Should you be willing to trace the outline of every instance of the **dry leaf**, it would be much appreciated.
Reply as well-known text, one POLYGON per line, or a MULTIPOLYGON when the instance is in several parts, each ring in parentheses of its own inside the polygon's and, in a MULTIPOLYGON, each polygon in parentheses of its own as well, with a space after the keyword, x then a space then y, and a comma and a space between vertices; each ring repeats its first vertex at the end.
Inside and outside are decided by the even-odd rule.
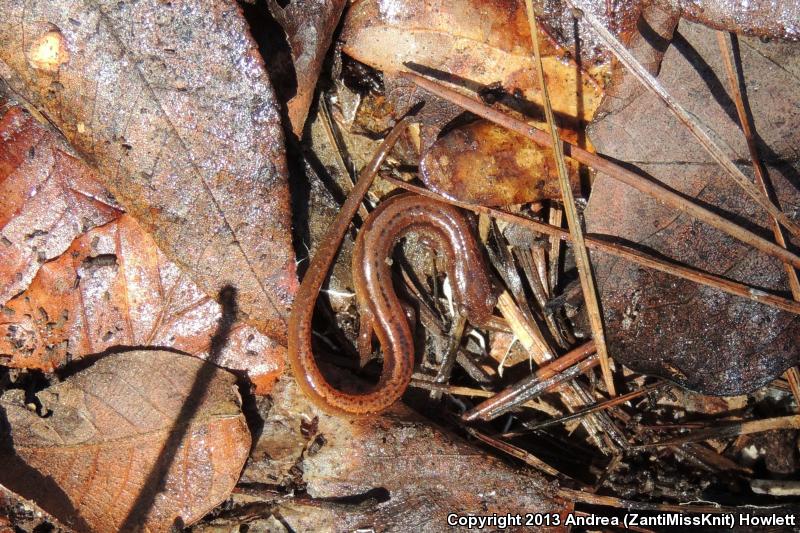
POLYGON ((16 533, 21 530, 24 531, 38 531, 42 530, 46 531, 54 521, 52 517, 42 510, 35 502, 23 498, 4 487, 0 483, 0 526, 3 526, 2 517, 8 517, 11 522, 8 527, 11 528, 12 523, 17 529, 6 529, 0 528, 1 533, 16 533))
POLYGON ((225 499, 235 485, 248 454, 251 440, 233 375, 197 359, 161 351, 135 351, 104 358, 82 372, 37 394, 46 417, 28 408, 22 391, 12 391, 0 400, 10 432, 10 441, 2 452, 16 455, 4 457, 4 468, 0 470, 0 482, 26 498, 35 499, 40 506, 78 531, 111 531, 122 530, 167 531, 175 524, 192 524, 225 499))
POLYGON ((254 447, 253 458, 242 475, 241 486, 271 478, 285 484, 300 483, 313 500, 304 505, 302 501, 283 500, 279 508, 280 517, 295 531, 352 531, 359 528, 371 528, 377 531, 444 531, 448 513, 473 514, 478 510, 483 514, 565 513, 572 510, 572 503, 557 497, 557 485, 547 482, 534 472, 510 466, 437 427, 399 403, 380 416, 358 419, 345 423, 312 407, 290 378, 282 378, 278 383, 261 437, 254 447))
POLYGON ((285 31, 290 45, 297 91, 286 103, 289 117, 293 131, 299 137, 303 134, 303 129, 314 94, 318 78, 335 30, 346 2, 345 0, 295 0, 288 2, 268 0, 267 4, 272 15, 285 31))
MULTIPOLYGON (((520 90, 524 98, 532 102, 541 102, 534 67, 528 20, 523 0, 488 2, 470 0, 421 2, 407 5, 387 0, 359 0, 348 10, 343 31, 344 51, 355 59, 390 74, 408 70, 404 63, 416 63, 453 76, 457 85, 487 85, 499 82, 508 91, 520 90)), ((604 65, 579 67, 566 52, 544 34, 541 44, 543 61, 554 110, 566 117, 579 117, 586 120, 591 119, 602 95, 600 81, 605 71, 604 65)))
POLYGON ((77 235, 116 218, 122 212, 108 192, 98 183, 92 170, 70 154, 62 138, 40 123, 20 107, 10 103, 0 104, 0 305, 26 288, 42 264, 63 253, 77 235))
MULTIPOLYGON (((88 232, 77 239, 61 257, 43 265, 28 289, 0 309, 0 361, 8 366, 52 371, 73 360, 121 346, 154 346, 178 350, 206 358, 223 310, 219 304, 200 290, 177 265, 169 261, 132 217, 125 215, 116 221, 88 232)), ((267 393, 284 366, 285 348, 247 324, 237 323, 232 326, 227 344, 215 356, 215 363, 228 368, 247 371, 258 393, 267 393)))
POLYGON ((222 287, 232 285, 239 291, 240 307, 250 321, 274 338, 285 343, 287 314, 296 286, 286 169, 279 113, 264 67, 237 4, 219 0, 172 3, 150 0, 133 3, 106 1, 89 3, 73 0, 63 2, 0 0, 0 76, 51 119, 83 157, 98 169, 98 177, 124 206, 150 231, 166 254, 188 272, 205 293, 216 297, 222 287))
MULTIPOLYGON (((492 206, 528 203, 548 199, 561 199, 561 194, 551 149, 542 147, 520 135, 486 121, 477 121, 449 132, 437 140, 423 156, 420 162, 420 175, 427 187, 447 197, 466 202, 492 206)), ((574 192, 580 192, 580 181, 577 162, 568 158, 567 166, 574 192)), ((573 132, 561 131, 564 138, 573 140, 578 136, 573 132)))
MULTIPOLYGON (((743 394, 767 383, 800 361, 800 317, 598 253, 592 253, 605 315, 610 354, 636 371, 664 376, 702 393, 730 395, 743 394)), ((589 136, 599 151, 620 160, 631 162, 666 185, 715 208, 728 217, 772 239, 771 226, 763 210, 735 185, 654 95, 638 92, 625 102, 616 102, 614 112, 593 125, 589 136)), ((777 261, 696 220, 676 212, 601 174, 595 181, 586 215, 587 227, 592 232, 620 237, 683 263, 769 291, 788 291, 785 268, 777 261)), ((800 212, 799 171, 797 162, 800 80, 791 74, 800 60, 797 49, 744 37, 740 42, 745 78, 762 156, 783 210, 795 219, 800 212)), ((728 84, 713 30, 683 22, 663 60, 659 79, 686 108, 715 130, 718 141, 743 171, 752 175, 749 155, 728 90, 728 84)))

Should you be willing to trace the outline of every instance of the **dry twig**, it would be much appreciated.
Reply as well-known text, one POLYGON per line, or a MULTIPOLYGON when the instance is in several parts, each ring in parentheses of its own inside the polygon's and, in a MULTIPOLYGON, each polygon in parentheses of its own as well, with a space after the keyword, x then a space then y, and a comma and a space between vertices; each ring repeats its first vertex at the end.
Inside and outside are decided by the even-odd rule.
POLYGON ((740 422, 718 427, 713 427, 692 432, 675 438, 637 446, 638 449, 666 446, 670 446, 713 439, 723 439, 755 433, 781 429, 800 429, 800 415, 791 415, 760 420, 740 422))

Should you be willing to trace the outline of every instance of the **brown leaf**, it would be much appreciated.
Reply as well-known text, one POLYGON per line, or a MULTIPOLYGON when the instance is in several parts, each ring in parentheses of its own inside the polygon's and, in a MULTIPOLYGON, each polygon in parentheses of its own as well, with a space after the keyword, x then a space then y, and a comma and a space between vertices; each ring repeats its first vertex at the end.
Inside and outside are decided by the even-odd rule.
MULTIPOLYGON (((437 140, 423 156, 420 162, 420 175, 427 187, 447 197, 466 202, 489 206, 519 204, 548 199, 561 199, 561 194, 551 149, 541 147, 524 137, 487 121, 477 121, 449 132, 437 140)), ((580 181, 577 162, 568 158, 567 166, 574 191, 580 191, 580 181)), ((563 138, 575 140, 576 136, 574 132, 562 131, 563 138)))
MULTIPOLYGON (((405 4, 375 0, 360 0, 351 7, 347 14, 343 31, 344 52, 362 62, 390 74, 408 70, 404 63, 411 62, 452 75, 459 86, 466 80, 471 84, 490 85, 498 82, 509 91, 520 89, 524 98, 532 102, 541 102, 534 67, 528 20, 523 0, 484 2, 476 0, 441 0, 405 4)), ((544 65, 554 111, 567 117, 578 117, 588 120, 592 117, 602 95, 600 80, 605 67, 601 65, 580 67, 573 61, 564 59, 569 55, 545 35, 541 44, 544 65)))
POLYGON ((753 0, 745 2, 722 2, 715 0, 660 0, 657 4, 667 9, 678 11, 686 19, 705 24, 722 30, 768 38, 786 39, 796 41, 800 40, 800 2, 775 2, 771 0, 753 0))
POLYGON ((274 478, 288 484, 302 483, 311 501, 287 501, 279 507, 282 518, 295 531, 350 531, 360 528, 372 528, 376 531, 443 531, 448 513, 472 514, 477 508, 485 515, 528 512, 565 513, 572 510, 572 503, 558 497, 556 483, 549 483, 534 472, 510 466, 425 420, 399 402, 379 416, 357 419, 345 423, 312 407, 290 378, 282 378, 276 387, 261 437, 254 447, 253 457, 264 459, 251 461, 242 475, 242 485, 274 478), (343 505, 345 499, 352 501, 352 505, 343 505))
POLYGON ((98 176, 128 211, 140 220, 171 259, 185 268, 206 294, 216 296, 228 284, 238 288, 241 308, 251 322, 276 339, 285 343, 287 314, 297 284, 292 246, 286 167, 278 109, 262 63, 236 3, 219 0, 172 3, 153 0, 131 3, 104 0, 91 3, 74 0, 62 2, 1 0, 0 7, 0 23, 0 74, 14 90, 28 98, 56 124, 81 155, 98 169, 98 176))
POLYGON ((43 263, 63 253, 77 235, 116 218, 122 212, 111 196, 96 180, 96 176, 90 168, 68 153, 68 148, 61 137, 40 123, 20 107, 10 103, 0 104, 0 211, 0 305, 27 287, 43 263))
MULTIPOLYGON (((0 316, 0 358, 6 366, 38 369, 51 371, 73 360, 120 346, 151 346, 166 347, 206 358, 222 312, 221 306, 197 287, 179 267, 167 259, 147 233, 127 214, 116 221, 88 232, 77 239, 61 257, 43 265, 28 289, 5 305, 0 316)), ((247 371, 258 393, 267 393, 283 368, 286 348, 242 322, 233 325, 227 344, 215 356, 215 363, 228 368, 247 371)))
POLYGON ((267 4, 271 13, 287 34, 293 62, 296 81, 296 93, 287 101, 288 114, 294 133, 299 137, 303 134, 303 129, 314 94, 320 72, 334 33, 346 2, 345 0, 294 0, 287 3, 274 0, 268 0, 267 4))
POLYGON ((7 516, 11 522, 7 530, 0 527, 0 532, 5 533, 16 533, 20 530, 25 531, 46 530, 55 521, 34 502, 23 498, 9 490, 0 484, 0 519, 0 526, 3 525, 2 516, 7 516), (17 529, 11 529, 12 523, 17 529))
POLYGON ((86 370, 37 394, 46 418, 27 408, 23 393, 6 395, 0 402, 10 429, 14 457, 5 457, 0 482, 24 497, 34 498, 46 510, 79 531, 117 531, 123 526, 148 531, 168 531, 178 518, 184 525, 194 522, 226 498, 235 484, 249 452, 250 438, 233 375, 194 358, 161 351, 137 351, 106 357, 86 370), (141 504, 152 500, 152 508, 141 504))
MULTIPOLYGON (((664 376, 703 393, 731 395, 748 392, 774 379, 789 366, 800 363, 800 317, 601 254, 594 253, 593 258, 603 302, 610 354, 636 371, 664 376)), ((771 239, 771 225, 763 210, 739 189, 652 94, 639 92, 591 127, 591 139, 599 151, 620 160, 634 162, 642 171, 771 239)), ((788 291, 786 271, 777 261, 708 226, 668 208, 601 174, 595 181, 586 216, 589 231, 617 236, 686 264, 769 291, 788 291)), ((790 73, 799 66, 798 49, 748 38, 740 40, 743 66, 761 154, 783 211, 796 218, 800 204, 800 169, 795 158, 798 135, 800 81, 790 73)), ((728 90, 728 83, 713 30, 684 22, 665 55, 659 78, 679 102, 715 131, 715 135, 744 172, 752 174, 750 158, 728 90)))

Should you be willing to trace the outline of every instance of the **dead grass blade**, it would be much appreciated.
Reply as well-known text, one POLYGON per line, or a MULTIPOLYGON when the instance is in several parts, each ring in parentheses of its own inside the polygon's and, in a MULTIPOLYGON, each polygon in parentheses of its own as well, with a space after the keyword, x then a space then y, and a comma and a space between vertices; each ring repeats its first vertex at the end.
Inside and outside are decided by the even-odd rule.
POLYGON ((500 440, 493 438, 478 431, 472 428, 464 428, 468 433, 477 439, 520 460, 533 467, 552 476, 562 476, 560 472, 529 452, 520 448, 500 440))
POLYGON ((526 427, 524 431, 503 434, 503 437, 510 438, 526 434, 555 425, 562 424, 571 420, 577 419, 592 413, 619 405, 628 401, 667 387, 670 384, 663 382, 659 382, 642 388, 590 406, 560 418, 546 421, 526 427))
POLYGON ((718 427, 713 427, 696 431, 674 438, 633 447, 637 449, 641 449, 665 446, 673 446, 687 443, 698 442, 714 439, 726 439, 744 435, 782 429, 800 429, 800 415, 789 415, 791 416, 776 417, 767 419, 734 423, 718 427))
POLYGON ((595 352, 595 343, 586 343, 538 370, 532 375, 505 389, 462 415, 462 419, 467 422, 477 420, 490 420, 537 396, 555 388, 562 383, 570 380, 597 365, 599 361, 591 355, 595 352))

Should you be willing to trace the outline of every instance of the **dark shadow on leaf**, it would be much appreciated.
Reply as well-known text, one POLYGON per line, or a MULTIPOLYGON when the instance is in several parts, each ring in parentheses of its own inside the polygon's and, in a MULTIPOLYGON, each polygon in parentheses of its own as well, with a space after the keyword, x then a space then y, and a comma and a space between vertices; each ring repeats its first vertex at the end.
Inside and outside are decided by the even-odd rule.
MULTIPOLYGON (((706 85, 716 101, 734 123, 740 125, 735 105, 728 92, 727 85, 722 82, 712 68, 703 57, 685 37, 676 31, 672 43, 681 55, 689 62, 706 85)), ((772 149, 757 132, 749 102, 742 64, 741 53, 738 40, 734 35, 732 43, 732 51, 734 58, 734 64, 737 71, 739 85, 741 89, 745 112, 752 127, 754 138, 763 161, 777 167, 784 169, 784 175, 794 188, 800 190, 800 172, 792 165, 772 149)))
POLYGON ((296 95, 298 86, 297 78, 290 45, 284 30, 272 15, 265 0, 257 0, 253 2, 241 1, 239 5, 245 18, 249 24, 251 34, 257 45, 264 62, 271 84, 275 92, 280 109, 284 130, 287 136, 293 135, 287 107, 288 101, 296 95))
MULTIPOLYGON (((498 103, 527 117, 540 121, 546 120, 542 106, 524 98, 515 90, 510 90, 497 84, 485 85, 452 73, 443 71, 413 62, 405 62, 404 66, 413 72, 439 81, 465 88, 485 99, 488 94, 491 104, 498 103)), ((570 127, 577 130, 580 128, 580 123, 575 117, 554 111, 557 124, 561 127, 570 127)))
POLYGON ((94 354, 84 356, 79 359, 72 361, 66 365, 55 370, 56 376, 62 381, 76 374, 85 370, 106 357, 117 354, 133 351, 155 351, 168 352, 180 355, 193 355, 189 353, 170 346, 136 345, 116 345, 105 350, 94 354))
MULTIPOLYGON (((671 41, 661 36, 648 22, 645 17, 640 17, 637 23, 637 30, 646 43, 656 51, 662 54, 666 52, 671 42, 671 41)), ((577 38, 577 29, 576 31, 576 40, 577 38)))
POLYGON ((77 531, 91 531, 90 527, 80 515, 73 505, 70 499, 58 485, 52 477, 43 475, 36 469, 31 467, 14 452, 13 437, 5 409, 0 406, 0 465, 0 483, 13 492, 29 500, 34 501, 43 509, 54 516, 60 517, 65 523, 77 531))
POLYGON ((216 366, 227 343, 238 313, 236 300, 237 292, 234 287, 228 286, 221 289, 218 299, 222 309, 216 333, 211 340, 208 363, 202 366, 196 376, 191 389, 178 415, 168 438, 164 445, 135 502, 118 531, 140 531, 148 515, 151 510, 159 493, 164 490, 167 475, 178 450, 190 427, 189 423, 195 417, 205 395, 209 384, 217 370, 216 366))

